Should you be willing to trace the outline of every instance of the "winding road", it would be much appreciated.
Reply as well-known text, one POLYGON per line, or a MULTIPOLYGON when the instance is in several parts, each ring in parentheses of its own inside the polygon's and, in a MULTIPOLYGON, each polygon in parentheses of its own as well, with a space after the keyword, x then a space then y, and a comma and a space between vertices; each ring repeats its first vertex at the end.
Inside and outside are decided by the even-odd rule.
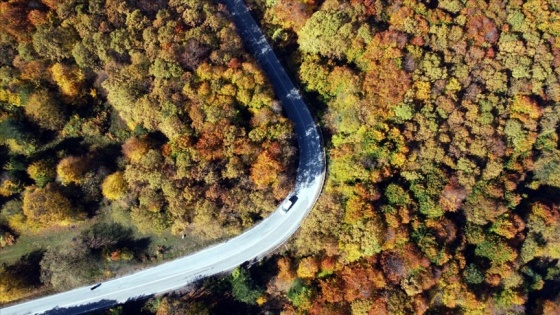
POLYGON ((225 242, 210 247, 182 258, 178 259, 122 277, 107 281, 93 289, 94 284, 0 309, 0 315, 25 314, 79 314, 125 302, 130 299, 135 299, 180 289, 200 278, 231 270, 245 262, 262 258, 283 244, 299 228, 302 221, 313 207, 320 194, 325 176, 325 158, 320 134, 306 105, 257 25, 242 0, 222 0, 227 6, 232 15, 235 24, 243 40, 271 81, 277 96, 282 102, 285 112, 294 123, 299 149, 299 162, 294 190, 289 194, 288 199, 295 195, 297 200, 288 212, 284 212, 280 206, 270 216, 242 234, 225 242))

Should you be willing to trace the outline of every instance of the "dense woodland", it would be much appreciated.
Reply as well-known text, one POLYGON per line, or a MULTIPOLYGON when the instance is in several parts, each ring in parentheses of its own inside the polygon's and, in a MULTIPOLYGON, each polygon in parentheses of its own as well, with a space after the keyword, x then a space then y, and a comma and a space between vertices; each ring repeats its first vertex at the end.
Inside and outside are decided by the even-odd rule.
POLYGON ((0 303, 18 299, 38 288, 57 291, 111 276, 112 264, 146 260, 142 239, 135 239, 132 229, 148 236, 169 231, 179 239, 185 236, 210 241, 237 235, 270 213, 292 188, 297 155, 291 122, 286 119, 267 80, 250 55, 246 53, 224 7, 209 1, 14 0, 0 3, 0 254, 17 250, 19 237, 33 235, 38 237, 81 226, 83 232, 73 239, 71 245, 50 244, 0 268, 0 303), (114 216, 133 223, 130 227, 111 220, 114 216))
MULTIPOLYGON (((134 311, 159 314, 249 314, 263 311, 308 314, 560 314, 560 208, 560 4, 554 0, 325 0, 252 0, 249 4, 322 125, 328 160, 328 179, 319 202, 286 250, 251 268, 241 268, 224 278, 206 280, 188 295, 154 298, 134 311)), ((218 237, 253 223, 255 216, 239 207, 228 207, 227 198, 216 198, 213 189, 251 181, 254 206, 262 205, 258 218, 289 189, 290 162, 297 154, 289 145, 290 126, 280 115, 264 77, 245 54, 223 7, 215 3, 173 1, 166 10, 142 1, 82 5, 45 3, 38 8, 15 1, 0 12, 28 17, 4 19, 2 71, 4 115, 1 131, 8 151, 2 186, 6 195, 2 215, 7 218, 5 240, 28 220, 42 225, 61 221, 69 216, 59 210, 46 220, 36 210, 34 196, 49 193, 74 205, 76 191, 98 204, 92 193, 103 193, 114 209, 124 208, 139 227, 147 218, 179 233, 188 230, 203 237, 218 237), (243 132, 223 139, 219 119, 226 119, 243 132), (110 163, 80 170, 77 166, 93 165, 122 150, 124 156, 110 163), (132 22, 132 15, 117 12, 138 12, 146 23, 132 22), (205 223, 224 216, 237 218, 215 225, 205 223), (61 42, 39 40, 54 31, 61 42), (171 188, 184 182, 187 189, 176 195, 171 188), (37 115, 39 106, 60 114, 37 115), (69 146, 64 139, 78 139, 79 147, 69 146), (15 205, 23 199, 23 213, 15 205), (255 176, 267 169, 269 176, 255 176), (249 88, 260 82, 263 89, 249 88)), ((127 313, 127 305, 108 311, 127 313)))
POLYGON ((274 313, 320 314, 560 314, 560 242, 557 234, 560 227, 560 152, 559 148, 560 90, 560 2, 553 0, 356 0, 348 1, 252 0, 252 10, 300 86, 322 124, 328 156, 328 179, 322 196, 286 252, 242 273, 201 286, 202 296, 170 297, 152 300, 146 305, 159 314, 204 313, 229 313, 223 304, 239 309, 239 314, 268 310, 274 313))

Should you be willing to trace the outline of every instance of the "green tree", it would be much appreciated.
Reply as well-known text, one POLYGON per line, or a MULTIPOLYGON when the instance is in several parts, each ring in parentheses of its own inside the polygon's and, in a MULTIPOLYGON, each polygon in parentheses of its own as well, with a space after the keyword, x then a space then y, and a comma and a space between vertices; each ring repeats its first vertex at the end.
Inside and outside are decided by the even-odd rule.
POLYGON ((118 29, 111 32, 110 37, 111 40, 110 47, 120 54, 126 54, 132 47, 131 38, 130 40, 130 35, 126 29, 118 29))
POLYGON ((476 255, 488 258, 492 263, 497 264, 501 264, 515 260, 517 256, 517 252, 510 246, 506 243, 504 239, 496 236, 487 236, 484 241, 477 245, 475 251, 476 255))
POLYGON ((463 276, 465 281, 470 284, 479 284, 483 282, 484 282, 484 276, 482 272, 478 270, 476 266, 473 264, 469 264, 465 269, 463 272, 463 276))
POLYGON ((149 70, 150 74, 157 78, 167 79, 181 76, 184 71, 182 69, 177 63, 171 62, 167 62, 163 59, 157 58, 149 70))
POLYGON ((255 285, 254 281, 252 280, 248 271, 242 268, 236 268, 232 273, 230 278, 230 282, 232 287, 232 293, 234 298, 239 301, 248 304, 256 304, 257 299, 263 294, 263 291, 255 285))
POLYGON ((72 55, 77 65, 82 69, 94 69, 97 65, 99 61, 97 55, 85 45, 81 42, 77 42, 72 49, 72 55))
POLYGON ((399 185, 391 183, 387 187, 385 191, 385 195, 387 198, 390 204, 395 205, 406 205, 410 202, 410 198, 407 192, 402 188, 399 185))
POLYGON ((165 211, 156 212, 150 211, 144 207, 134 207, 131 209, 130 216, 132 222, 138 229, 141 233, 146 234, 153 233, 160 234, 168 230, 172 223, 171 219, 168 213, 165 211))
POLYGON ((45 159, 43 160, 36 161, 30 164, 27 168, 27 172, 31 179, 33 179, 38 187, 44 187, 48 183, 53 181, 56 177, 56 169, 54 161, 50 159, 45 159))
POLYGON ((312 290, 303 283, 300 279, 296 279, 287 294, 287 296, 290 301, 294 306, 304 308, 308 308, 311 301, 312 295, 312 290))
POLYGON ((38 28, 36 32, 33 35, 33 44, 35 49, 40 56, 52 60, 59 61, 63 59, 72 57, 71 53, 75 43, 78 39, 78 36, 75 31, 71 26, 64 27, 60 26, 45 25, 38 28))
POLYGON ((556 187, 560 189, 560 150, 555 150, 549 153, 548 152, 544 153, 539 157, 535 163, 534 168, 535 178, 539 183, 556 187))
POLYGON ((37 142, 33 135, 27 130, 26 126, 12 118, 7 118, 0 121, 0 144, 8 147, 10 152, 14 154, 18 154, 29 155, 33 153, 37 150, 38 146, 37 142))
POLYGON ((560 214, 557 209, 538 202, 531 205, 531 211, 527 219, 526 226, 528 231, 527 236, 522 246, 520 255, 523 262, 526 263, 537 257, 547 257, 551 259, 558 259, 560 256, 560 242, 556 236, 556 232, 560 226, 559 220, 560 214))
POLYGON ((306 22, 299 32, 299 39, 300 49, 306 53, 319 54, 326 57, 341 59, 343 58, 354 57, 350 48, 352 47, 350 43, 361 40, 362 42, 368 39, 364 34, 368 32, 359 33, 359 27, 360 23, 353 21, 351 14, 355 14, 350 6, 344 6, 344 9, 322 10, 314 13, 306 22))

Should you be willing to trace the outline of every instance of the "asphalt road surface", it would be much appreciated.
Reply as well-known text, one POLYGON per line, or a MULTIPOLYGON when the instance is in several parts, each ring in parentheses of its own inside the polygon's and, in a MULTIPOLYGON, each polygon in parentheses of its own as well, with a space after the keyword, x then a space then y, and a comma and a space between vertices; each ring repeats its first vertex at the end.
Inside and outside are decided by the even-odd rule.
POLYGON ((45 313, 50 314, 78 314, 124 302, 131 299, 167 292, 182 288, 192 282, 204 277, 231 270, 245 262, 260 259, 283 244, 299 227, 301 222, 313 207, 322 189, 325 173, 325 160, 320 134, 304 102, 243 2, 239 0, 222 0, 232 14, 234 22, 243 39, 272 83, 277 96, 282 102, 285 112, 295 125, 299 149, 299 163, 297 172, 295 189, 289 194, 288 199, 295 195, 297 199, 288 212, 282 211, 281 206, 267 218, 241 235, 182 258, 102 283, 76 289, 0 309, 0 315, 45 313))

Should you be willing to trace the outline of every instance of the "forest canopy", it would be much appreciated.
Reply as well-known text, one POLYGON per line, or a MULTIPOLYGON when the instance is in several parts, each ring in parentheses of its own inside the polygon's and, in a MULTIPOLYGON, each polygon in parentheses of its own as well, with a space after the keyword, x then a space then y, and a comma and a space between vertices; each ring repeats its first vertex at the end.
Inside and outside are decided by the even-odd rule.
MULTIPOLYGON (((251 0, 250 5, 282 59, 298 80, 322 125, 328 156, 328 180, 319 201, 286 252, 249 271, 267 292, 255 299, 261 308, 275 313, 338 314, 548 314, 560 312, 559 279, 559 246, 552 231, 560 224, 559 145, 560 95, 560 6, 553 0, 435 0, 269 1, 251 0)), ((252 305, 234 297, 221 303, 203 302, 209 312, 221 312, 220 304, 243 302, 248 313, 252 305)))
MULTIPOLYGON (((328 163, 328 176, 322 195, 295 238, 276 255, 249 269, 239 268, 223 279, 209 279, 184 297, 170 296, 148 300, 142 311, 160 314, 255 312, 309 314, 560 314, 560 244, 556 235, 560 224, 560 6, 557 0, 265 0, 249 0, 248 5, 304 95, 322 127, 328 163)), ((170 232, 214 239, 235 235, 267 214, 290 191, 296 154, 289 123, 280 113, 264 74, 246 53, 223 5, 210 1, 175 0, 167 2, 138 1, 16 0, 0 3, 0 143, 2 149, 0 244, 5 248, 17 245, 17 236, 31 226, 40 230, 52 224, 79 222, 104 209, 125 215, 137 229, 159 233, 170 232), (42 199, 43 194, 61 199, 60 208, 52 208, 42 199)), ((0 291, 15 297, 27 295, 27 289, 44 282, 56 289, 80 281, 96 270, 78 267, 65 280, 56 262, 95 257, 119 260, 140 256, 128 242, 113 241, 111 230, 128 235, 125 229, 110 225, 93 227, 76 239, 76 254, 65 251, 33 252, 1 270, 1 278, 21 281, 0 281, 0 291), (22 269, 32 265, 39 280, 19 277, 22 269), (96 239, 108 239, 106 246, 97 245, 96 239)))
MULTIPOLYGON (((102 221, 121 220, 141 234, 185 236, 207 242, 236 235, 268 215, 292 188, 297 155, 291 124, 283 115, 269 83, 251 55, 246 53, 224 6, 211 1, 16 0, 0 2, 0 219, 1 251, 20 252, 18 240, 49 235, 102 221)), ((108 257, 112 261, 145 260, 141 249, 120 246, 97 249, 76 243, 76 252, 59 251, 54 243, 32 258, 42 276, 34 281, 1 282, 0 291, 4 302, 25 296, 33 287, 41 284, 59 291, 105 276, 96 261, 108 257), (67 265, 86 259, 81 272, 67 265), (71 268, 66 279, 61 266, 71 268)), ((29 262, 24 256, 21 261, 11 260, 14 264, 0 270, 3 278, 29 262)), ((124 231, 112 229, 112 235, 124 231)))

